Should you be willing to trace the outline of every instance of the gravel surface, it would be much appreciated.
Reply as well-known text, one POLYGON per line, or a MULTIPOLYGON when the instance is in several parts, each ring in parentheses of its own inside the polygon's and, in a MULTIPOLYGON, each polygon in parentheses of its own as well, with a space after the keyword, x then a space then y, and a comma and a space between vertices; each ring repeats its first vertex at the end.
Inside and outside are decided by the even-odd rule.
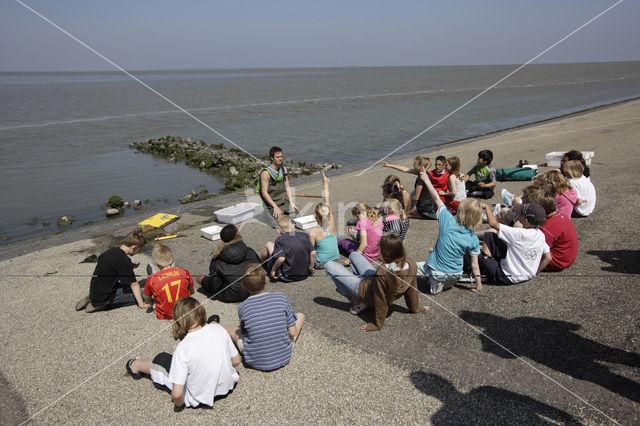
MULTIPOLYGON (((358 329, 372 314, 349 315, 347 305, 321 270, 304 282, 271 285, 270 290, 286 292, 295 309, 308 317, 289 366, 268 374, 239 366, 240 382, 231 395, 216 402, 214 409, 188 409, 175 414, 168 393, 155 389, 149 380, 134 381, 125 374, 124 362, 132 357, 150 358, 160 351, 172 351, 176 343, 170 338, 170 322, 157 320, 154 315, 133 307, 92 314, 74 311, 75 302, 86 294, 94 264, 78 262, 117 243, 138 219, 128 218, 8 246, 0 252, 2 356, 0 371, 0 423, 13 424, 29 419, 37 423, 310 423, 494 423, 638 423, 640 415, 640 321, 637 314, 640 279, 640 231, 630 220, 639 209, 640 100, 437 149, 428 155, 459 155, 466 171, 481 148, 493 149, 496 167, 514 167, 521 158, 541 165, 547 152, 572 150, 595 151, 591 176, 598 192, 598 205, 591 217, 574 220, 581 243, 577 263, 565 272, 542 275, 529 282, 509 287, 486 286, 482 294, 474 294, 461 285, 434 297, 423 294, 420 300, 432 309, 419 315, 409 314, 402 300, 397 302, 381 332, 363 333, 358 329)), ((199 227, 213 222, 212 211, 233 199, 228 197, 187 206, 180 210, 181 219, 167 227, 167 231, 178 231, 186 236, 163 242, 174 250, 177 265, 189 269, 195 275, 206 273, 213 243, 201 237, 199 227)), ((355 170, 331 176, 332 206, 342 224, 348 217, 349 202, 361 200, 374 204, 380 200, 380 182, 392 171, 376 166, 360 177, 355 170)), ((437 222, 412 220, 405 244, 410 257, 423 262, 437 235, 437 222)), ((256 250, 276 236, 273 229, 252 221, 241 228, 245 241, 256 250)), ((210 301, 196 292, 210 314, 219 313, 223 324, 237 325, 237 305, 210 301)), ((318 179, 295 184, 298 193, 321 193, 318 179)), ((133 259, 141 263, 140 276, 150 261, 151 246, 133 259)), ((525 182, 506 182, 497 186, 518 193, 525 182)), ((310 214, 315 199, 303 199, 298 205, 310 214)), ((409 165, 410 156, 392 161, 409 165)), ((415 179, 400 175, 408 187, 415 179)))

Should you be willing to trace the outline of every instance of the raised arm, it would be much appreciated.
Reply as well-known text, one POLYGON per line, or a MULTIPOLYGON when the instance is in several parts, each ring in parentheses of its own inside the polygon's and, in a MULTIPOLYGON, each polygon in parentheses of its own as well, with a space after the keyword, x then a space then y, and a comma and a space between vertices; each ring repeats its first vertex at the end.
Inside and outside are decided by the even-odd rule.
POLYGON ((401 172, 408 173, 416 175, 419 175, 419 171, 413 168, 411 168, 404 166, 396 165, 384 162, 382 162, 382 166, 385 167, 392 168, 401 172))
POLYGON ((495 217, 491 208, 489 205, 483 203, 482 206, 485 211, 487 217, 488 223, 491 227, 499 231, 500 229, 500 224, 496 217, 495 217))
POLYGON ((326 177, 324 170, 322 173, 323 183, 323 199, 329 208, 329 230, 331 234, 335 234, 336 232, 334 214, 333 216, 332 208, 330 202, 330 194, 329 187, 330 179, 326 177))

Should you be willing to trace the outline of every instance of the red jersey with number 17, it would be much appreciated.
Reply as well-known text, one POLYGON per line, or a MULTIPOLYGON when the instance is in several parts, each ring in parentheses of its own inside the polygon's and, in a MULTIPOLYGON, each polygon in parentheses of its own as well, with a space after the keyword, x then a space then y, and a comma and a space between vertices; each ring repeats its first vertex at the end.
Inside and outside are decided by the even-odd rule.
POLYGON ((189 289, 193 288, 194 284, 191 275, 186 269, 174 268, 165 269, 155 273, 148 277, 145 285, 143 295, 146 297, 154 296, 156 316, 160 319, 171 319, 173 306, 177 300, 191 295, 189 289))

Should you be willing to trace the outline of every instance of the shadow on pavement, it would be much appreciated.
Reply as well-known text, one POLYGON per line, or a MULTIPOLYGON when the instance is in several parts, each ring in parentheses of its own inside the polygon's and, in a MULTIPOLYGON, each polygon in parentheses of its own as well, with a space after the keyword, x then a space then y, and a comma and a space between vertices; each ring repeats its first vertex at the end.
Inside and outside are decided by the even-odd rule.
MULTIPOLYGON (((613 372, 604 363, 620 364, 640 369, 640 355, 607 346, 590 339, 584 338, 574 332, 580 328, 578 324, 562 321, 531 317, 521 317, 509 319, 487 313, 463 311, 459 318, 473 325, 483 328, 486 334, 519 355, 528 358, 555 370, 581 380, 592 382, 635 402, 640 402, 640 386, 637 382, 613 372)), ((516 358, 481 334, 483 350, 504 358, 516 358)))
MULTIPOLYGON (((313 299, 316 304, 348 312, 350 308, 351 304, 346 301, 340 301, 330 298, 318 296, 313 299)), ((391 304, 387 313, 387 318, 394 312, 407 313, 411 313, 411 311, 405 307, 394 304, 391 304)), ((366 309, 357 315, 366 319, 368 318, 372 320, 374 317, 372 309, 366 309)), ((403 300, 402 298, 398 300, 403 300)))
POLYGON ((601 261, 608 263, 610 266, 601 267, 601 270, 611 272, 634 274, 640 274, 640 250, 592 250, 587 252, 587 254, 599 257, 601 261))
POLYGON ((435 374, 419 371, 410 373, 410 379, 416 388, 425 394, 435 397, 443 403, 442 407, 429 419, 432 424, 497 424, 580 424, 577 420, 567 413, 563 411, 529 397, 506 390, 490 386, 482 386, 474 389, 467 393, 461 393, 447 380, 435 374))
POLYGON ((2 409, 0 416, 0 424, 21 424, 29 418, 25 403, 21 397, 14 389, 2 373, 0 373, 0 406, 2 409))

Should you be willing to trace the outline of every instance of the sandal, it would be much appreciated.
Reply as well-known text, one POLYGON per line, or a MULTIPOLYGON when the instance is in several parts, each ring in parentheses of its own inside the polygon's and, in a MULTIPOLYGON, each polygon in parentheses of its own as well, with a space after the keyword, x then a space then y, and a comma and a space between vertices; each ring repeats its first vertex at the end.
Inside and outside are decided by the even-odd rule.
POLYGON ((128 360, 126 364, 126 370, 127 372, 134 380, 138 380, 142 378, 142 373, 133 371, 131 365, 137 359, 133 358, 129 360, 128 360))

